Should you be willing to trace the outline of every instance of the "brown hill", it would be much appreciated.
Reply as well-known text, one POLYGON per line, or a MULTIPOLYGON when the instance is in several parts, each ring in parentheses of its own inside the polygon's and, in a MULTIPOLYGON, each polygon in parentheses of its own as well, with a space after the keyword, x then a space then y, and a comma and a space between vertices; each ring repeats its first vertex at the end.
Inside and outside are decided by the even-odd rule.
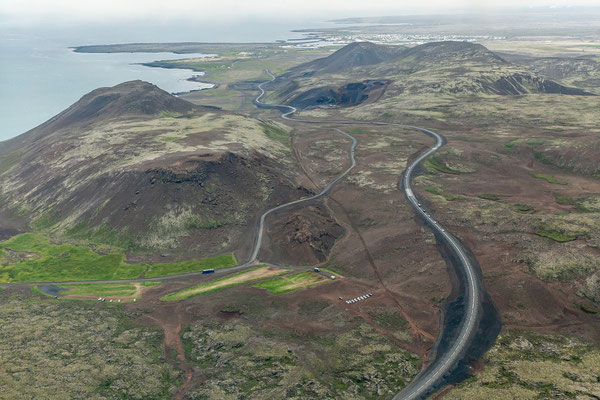
POLYGON ((377 64, 394 58, 407 48, 397 45, 380 45, 369 42, 355 42, 345 46, 326 57, 315 60, 298 66, 291 69, 290 73, 294 75, 299 73, 303 74, 328 73, 338 73, 356 67, 377 64))
POLYGON ((177 254, 208 254, 234 251, 242 258, 253 237, 253 221, 261 210, 295 196, 293 165, 288 161, 287 128, 281 125, 227 112, 198 107, 171 95, 145 82, 135 81, 93 91, 65 111, 38 127, 8 142, 0 143, 0 211, 18 217, 33 230, 48 232, 56 236, 78 237, 131 249, 180 250, 177 254))
POLYGON ((59 132, 66 127, 82 126, 93 122, 97 123, 101 121, 116 118, 139 117, 156 115, 162 112, 168 112, 185 113, 197 108, 197 106, 173 96, 154 85, 140 80, 122 83, 113 87, 106 87, 97 89, 85 95, 81 99, 65 110, 39 126, 17 137, 2 143, 0 147, 0 154, 23 144, 38 137, 59 132))
POLYGON ((581 89, 564 86, 519 66, 513 65, 481 45, 467 42, 445 41, 423 44, 408 49, 398 46, 386 46, 369 43, 354 43, 346 46, 327 57, 297 66, 277 79, 272 85, 278 93, 279 101, 301 108, 308 108, 326 105, 351 106, 367 101, 377 101, 386 90, 387 95, 416 94, 522 95, 533 93, 541 93, 575 95, 594 95, 581 89), (380 82, 382 85, 370 85, 369 82, 380 82))
POLYGON ((437 92, 476 94, 519 95, 531 93, 549 93, 573 95, 593 95, 580 89, 567 87, 537 75, 533 72, 513 65, 481 45, 467 42, 446 41, 423 44, 406 50, 398 57, 381 65, 377 72, 384 74, 405 74, 408 78, 403 84, 410 93, 437 92))

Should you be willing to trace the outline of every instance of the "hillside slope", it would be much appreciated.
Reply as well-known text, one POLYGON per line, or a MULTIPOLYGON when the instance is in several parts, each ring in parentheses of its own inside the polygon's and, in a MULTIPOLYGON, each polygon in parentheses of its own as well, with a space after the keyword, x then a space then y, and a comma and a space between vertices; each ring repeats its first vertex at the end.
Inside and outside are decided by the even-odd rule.
POLYGON ((314 74, 337 73, 348 70, 355 67, 378 64, 398 57, 406 48, 404 46, 390 45, 380 45, 369 42, 355 42, 345 46, 326 57, 317 59, 290 69, 290 75, 303 74, 314 74))
POLYGON ((385 97, 407 94, 494 95, 520 95, 541 93, 575 95, 594 95, 581 89, 564 86, 517 65, 513 65, 481 45, 465 42, 444 41, 424 44, 407 49, 400 46, 383 46, 370 43, 354 43, 344 47, 327 57, 298 66, 278 78, 271 86, 276 92, 276 99, 299 108, 308 108, 326 105, 351 106, 367 101, 375 101, 382 97, 382 91, 386 91, 385 97), (375 86, 369 82, 379 82, 375 86))
POLYGON ((55 236, 84 238, 125 248, 158 250, 179 249, 178 254, 209 254, 235 251, 242 258, 253 237, 252 221, 262 209, 295 196, 293 165, 288 162, 287 128, 282 125, 222 111, 199 107, 175 97, 146 82, 132 81, 110 88, 97 89, 49 121, 11 141, 0 143, 0 211, 22 220, 33 230, 51 233, 55 236))

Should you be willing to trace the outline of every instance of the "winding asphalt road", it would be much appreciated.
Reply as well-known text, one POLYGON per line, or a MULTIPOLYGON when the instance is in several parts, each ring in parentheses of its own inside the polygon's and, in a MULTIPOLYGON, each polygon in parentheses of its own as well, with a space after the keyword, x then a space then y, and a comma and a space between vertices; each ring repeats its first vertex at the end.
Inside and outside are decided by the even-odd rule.
MULTIPOLYGON (((465 301, 466 307, 461 323, 459 332, 453 344, 442 354, 437 354, 433 362, 425 369, 408 385, 392 399, 396 400, 409 400, 425 398, 436 386, 445 375, 449 373, 464 355, 477 329, 477 323, 481 312, 480 283, 474 266, 460 242, 436 221, 421 205, 414 193, 411 185, 414 172, 422 161, 440 149, 444 144, 444 137, 430 130, 414 126, 391 123, 379 122, 349 121, 313 121, 289 118, 298 110, 294 107, 285 105, 276 105, 264 103, 260 100, 266 94, 262 86, 273 81, 276 77, 267 70, 266 72, 272 79, 258 85, 260 93, 255 100, 255 104, 264 108, 276 108, 282 112, 281 118, 296 122, 315 124, 389 125, 409 129, 417 130, 435 139, 435 145, 415 159, 406 169, 402 182, 402 188, 410 204, 436 235, 439 240, 443 242, 454 255, 459 262, 464 274, 465 301)), ((354 152, 357 142, 355 138, 336 128, 337 131, 352 138, 352 148, 351 153, 352 167, 327 186, 320 194, 311 198, 298 201, 307 201, 324 195, 355 166, 354 152)), ((269 210, 261 219, 258 244, 262 235, 264 219, 270 212, 269 210)), ((259 250, 255 245, 254 257, 259 250)))
MULTIPOLYGON (((410 204, 437 236, 459 260, 464 274, 464 280, 466 308, 461 324, 458 336, 452 346, 442 354, 438 353, 434 361, 425 369, 403 390, 394 397, 395 400, 408 400, 424 398, 457 363, 465 353, 476 331, 481 308, 480 283, 474 267, 462 245, 433 218, 421 206, 411 187, 411 183, 414 172, 422 161, 444 145, 444 137, 432 131, 414 126, 382 122, 346 121, 317 121, 294 119, 289 117, 297 111, 293 106, 268 104, 260 101, 265 94, 263 86, 276 78, 267 70, 272 79, 258 85, 260 93, 254 101, 258 107, 277 109, 282 112, 281 117, 291 121, 310 124, 371 125, 387 125, 416 130, 436 139, 435 145, 412 162, 406 170, 402 182, 402 188, 410 204)), ((352 142, 349 152, 350 166, 317 194, 313 196, 297 200, 272 208, 261 215, 252 252, 248 260, 243 264, 215 270, 219 274, 238 270, 261 264, 258 257, 262 243, 266 218, 273 213, 288 207, 317 199, 327 195, 338 182, 349 174, 356 165, 355 154, 357 139, 338 128, 333 128, 339 133, 349 138, 352 142)), ((203 272, 199 271, 156 278, 94 281, 100 283, 123 282, 139 282, 156 280, 169 281, 201 276, 203 272)), ((0 286, 19 285, 31 285, 36 283, 22 283, 2 284, 0 286)), ((280 268, 293 269, 306 269, 306 267, 284 267, 273 265, 280 268)), ((54 282, 54 284, 69 283, 85 283, 83 282, 54 282)), ((46 284, 53 284, 50 282, 39 282, 46 284)))

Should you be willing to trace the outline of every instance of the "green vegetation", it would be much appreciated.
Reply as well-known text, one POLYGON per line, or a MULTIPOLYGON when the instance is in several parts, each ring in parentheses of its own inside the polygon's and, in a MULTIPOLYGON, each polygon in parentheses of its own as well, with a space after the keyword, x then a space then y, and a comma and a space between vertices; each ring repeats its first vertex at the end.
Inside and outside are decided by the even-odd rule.
POLYGON ((585 279, 577 294, 583 297, 587 297, 593 301, 597 301, 600 297, 600 287, 597 280, 600 276, 600 257, 594 255, 586 252, 582 252, 575 248, 563 246, 555 246, 548 250, 530 257, 526 260, 531 270, 536 276, 545 281, 557 281, 574 283, 575 280, 585 279), (595 271, 597 273, 589 275, 595 271))
POLYGON ((145 287, 149 287, 159 285, 163 283, 160 281, 145 281, 140 284, 145 287))
POLYGON ((443 173, 452 174, 458 174, 461 172, 453 170, 441 164, 441 162, 436 158, 432 156, 426 160, 424 164, 426 169, 430 172, 438 171, 443 173))
POLYGON ((409 332, 409 325, 402 315, 397 312, 390 312, 384 311, 377 314, 369 313, 377 324, 385 329, 392 334, 398 339, 405 342, 412 342, 413 339, 409 332))
POLYGON ((145 266, 141 265, 129 265, 124 262, 124 254, 116 253, 101 255, 84 246, 50 244, 48 239, 40 235, 28 233, 16 236, 5 242, 0 242, 0 246, 6 254, 3 258, 0 267, 0 282, 37 282, 116 279, 129 279, 138 277, 144 270, 145 266))
POLYGON ((592 314, 598 314, 599 312, 599 311, 584 304, 581 304, 580 307, 581 310, 587 313, 592 314))
POLYGON ((479 197, 479 198, 487 200, 498 201, 500 198, 500 196, 495 194, 488 193, 484 193, 477 196, 479 197))
POLYGON ((240 307, 232 305, 227 305, 222 308, 221 308, 220 312, 228 314, 236 314, 240 315, 244 313, 242 309, 240 307))
POLYGON ((218 269, 233 266, 237 264, 237 260, 233 254, 224 255, 198 260, 193 260, 170 263, 162 263, 150 265, 144 276, 148 278, 163 276, 200 271, 206 269, 218 269))
POLYGON ((133 283, 92 283, 90 284, 61 284, 60 287, 68 288, 68 291, 63 292, 63 294, 68 295, 93 296, 104 297, 129 297, 135 295, 137 291, 137 286, 133 283))
POLYGON ((270 124, 262 123, 263 130, 266 136, 271 139, 280 143, 289 148, 290 146, 288 133, 285 130, 270 124))
MULTIPOLYGON (((305 333, 293 326, 288 329, 276 328, 260 331, 248 323, 255 316, 246 314, 245 318, 209 323, 194 323, 182 336, 188 359, 200 368, 207 378, 205 383, 194 388, 189 394, 189 398, 316 399, 375 399, 390 398, 409 382, 418 370, 418 359, 400 348, 392 341, 365 324, 338 326, 334 333, 305 333)), ((296 323, 298 327, 311 320, 329 311, 321 311, 316 314, 308 315, 296 323)), ((279 308, 282 318, 290 311, 279 308)), ((261 322, 265 321, 263 316, 258 316, 261 322)))
MULTIPOLYGON (((106 225, 91 228, 85 223, 79 223, 65 232, 67 236, 83 241, 87 241, 91 243, 100 243, 116 247, 123 250, 127 249, 128 250, 139 248, 134 242, 126 229, 121 230, 107 227, 106 225)), ((49 221, 48 228, 56 222, 49 221)), ((41 229, 38 222, 36 229, 41 229)))
POLYGON ((556 203, 563 205, 570 205, 574 206, 576 205, 576 201, 567 195, 554 192, 553 194, 555 198, 556 203))
POLYGON ((531 146, 535 146, 542 145, 545 143, 541 141, 530 141, 526 143, 528 144, 527 145, 531 146))
POLYGON ((521 138, 514 138, 510 140, 509 141, 506 145, 505 143, 505 147, 510 148, 514 147, 514 142, 520 139, 521 138))
POLYGON ((567 185, 567 183, 559 180, 557 179, 553 176, 548 174, 539 173, 535 173, 534 172, 533 177, 546 180, 548 183, 560 185, 567 185))
POLYGON ((600 372, 597 367, 600 363, 600 349, 598 345, 583 343, 572 336, 546 335, 523 331, 514 330, 501 333, 492 349, 484 355, 484 369, 462 383, 446 394, 444 398, 461 400, 490 399, 541 399, 594 398, 600 391, 600 372))
POLYGON ((522 212, 530 212, 535 210, 533 206, 525 204, 514 204, 513 206, 517 211, 522 212))
POLYGON ((330 267, 329 266, 325 268, 323 267, 320 268, 321 271, 327 272, 333 275, 340 276, 342 275, 330 267))
POLYGON ((304 271, 259 283, 253 286, 260 288, 265 289, 274 294, 280 294, 317 285, 329 281, 330 279, 318 273, 311 271, 304 271))
MULTIPOLYGON (((53 282, 99 280, 132 279, 141 276, 147 265, 133 264, 124 263, 125 255, 120 253, 99 254, 87 246, 60 244, 52 244, 46 237, 36 234, 28 233, 16 236, 5 242, 0 242, 0 282, 53 282)), ((236 265, 237 261, 233 255, 229 254, 205 259, 168 263, 155 264, 148 267, 144 277, 150 278, 197 271, 205 269, 217 269, 236 265)))
POLYGON ((36 286, 35 285, 32 289, 33 292, 37 294, 49 297, 55 297, 51 295, 43 292, 36 286))
MULTIPOLYGON (((185 221, 183 225, 185 229, 214 229, 224 225, 228 222, 224 219, 216 219, 204 216, 196 215, 198 214, 193 214, 185 221)), ((208 187, 207 190, 211 190, 208 187)))
POLYGON ((535 232, 538 236, 546 237, 558 242, 567 242, 572 241, 577 239, 577 235, 566 233, 558 230, 550 229, 542 229, 535 232))
POLYGON ((162 330, 133 326, 129 321, 135 316, 128 313, 124 308, 106 304, 100 308, 95 302, 77 301, 56 301, 36 296, 26 296, 10 289, 0 291, 0 354, 0 386, 2 399, 42 399, 71 398, 96 400, 105 399, 158 400, 172 397, 177 389, 182 373, 173 367, 165 356, 162 330))
POLYGON ((582 213, 591 213, 598 212, 598 204, 600 204, 597 199, 593 197, 589 198, 585 198, 576 200, 565 194, 554 192, 553 194, 555 198, 556 203, 563 205, 569 205, 575 207, 575 212, 582 213))
POLYGON ((265 266, 259 267, 225 276, 225 277, 209 282, 204 283, 169 294, 161 298, 162 301, 174 301, 183 300, 201 294, 209 293, 230 287, 235 286, 269 277, 287 272, 288 271, 265 266))
POLYGON ((425 191, 426 191, 433 194, 440 196, 442 196, 442 194, 438 189, 432 188, 430 189, 425 189, 425 191))
POLYGON ((14 151, 0 156, 0 175, 1 175, 9 170, 16 164, 21 160, 22 153, 19 151, 14 151))
POLYGON ((178 112, 170 111, 161 111, 159 115, 160 118, 178 118, 182 116, 183 116, 183 114, 178 112))

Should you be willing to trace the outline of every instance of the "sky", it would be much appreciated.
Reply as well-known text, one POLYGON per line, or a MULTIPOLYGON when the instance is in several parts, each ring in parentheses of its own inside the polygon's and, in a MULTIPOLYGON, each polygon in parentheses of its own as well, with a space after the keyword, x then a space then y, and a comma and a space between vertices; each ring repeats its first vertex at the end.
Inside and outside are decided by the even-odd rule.
POLYGON ((153 20, 192 19, 209 15, 226 23, 241 19, 258 18, 278 18, 291 19, 314 18, 327 19, 357 16, 403 15, 412 14, 456 12, 466 11, 487 12, 503 7, 574 6, 577 5, 590 6, 598 5, 598 0, 426 0, 420 0, 84 0, 1 0, 0 5, 0 24, 23 24, 53 21, 63 23, 71 23, 104 22, 108 19, 119 20, 153 20))

